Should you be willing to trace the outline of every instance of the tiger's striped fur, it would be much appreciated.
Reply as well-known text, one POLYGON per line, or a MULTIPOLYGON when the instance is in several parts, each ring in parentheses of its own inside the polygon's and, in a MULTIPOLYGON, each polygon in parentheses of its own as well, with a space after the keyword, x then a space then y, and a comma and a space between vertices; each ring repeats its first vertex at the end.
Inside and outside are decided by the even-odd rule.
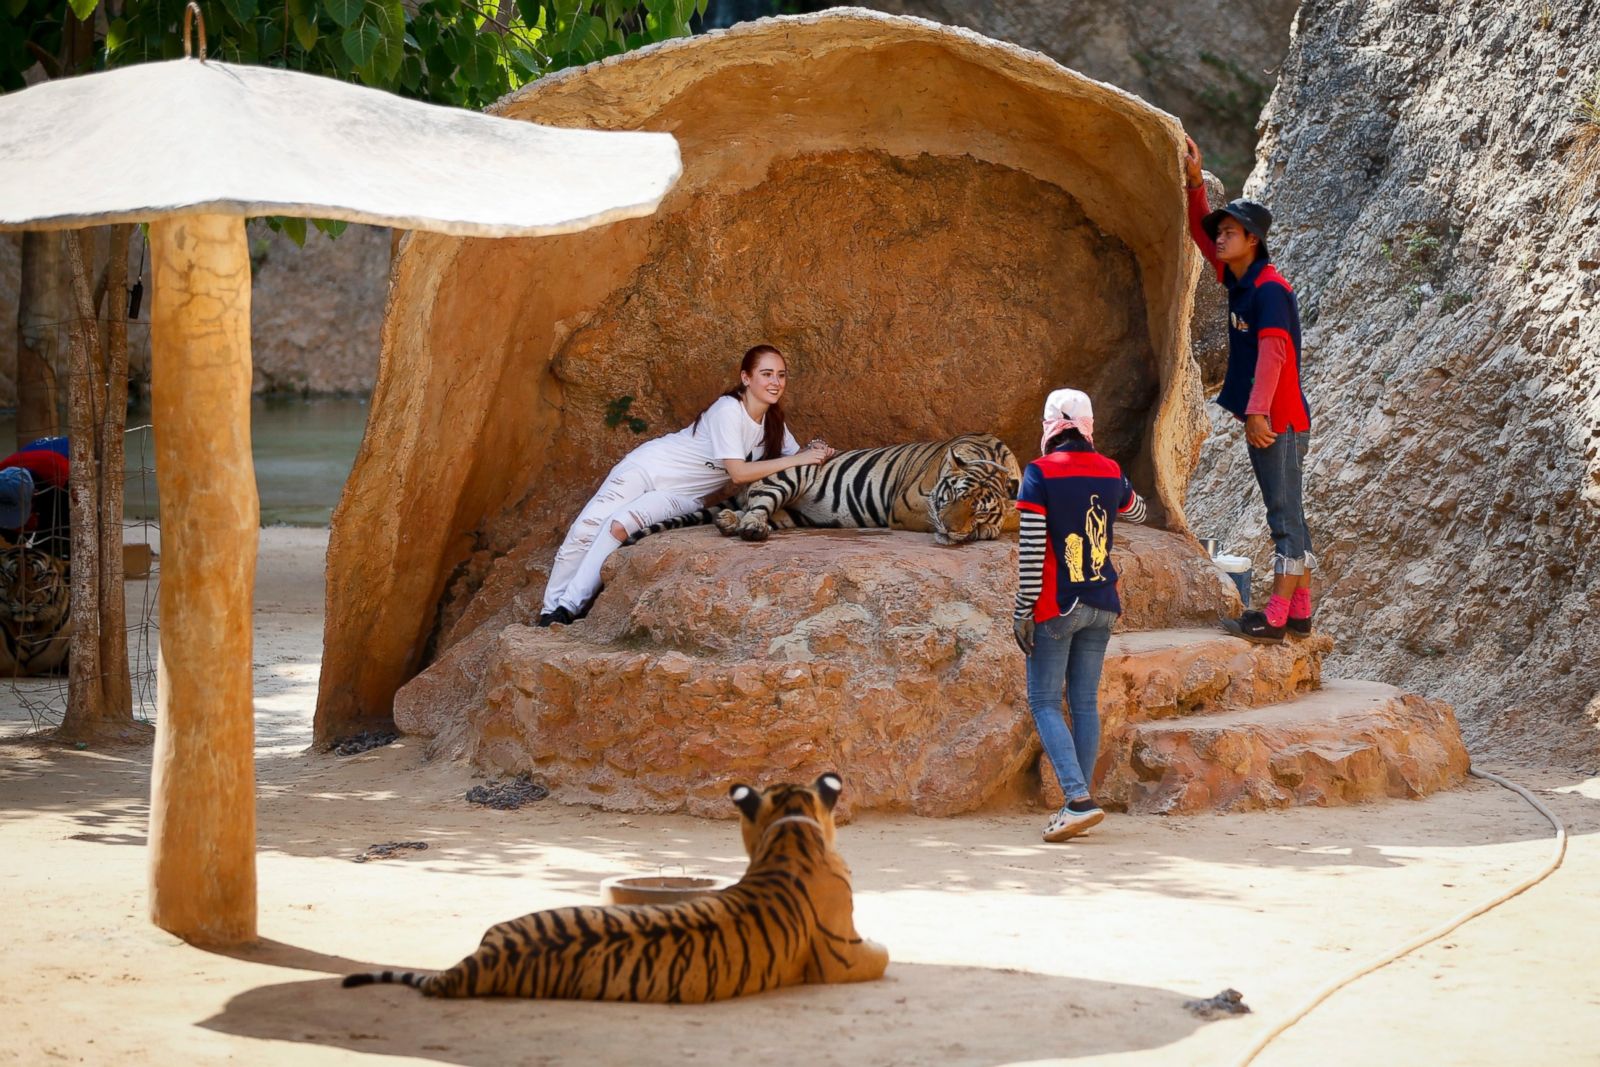
POLYGON ((70 585, 67 563, 28 545, 0 547, 0 676, 42 675, 60 669, 67 659, 72 628, 70 613, 70 585))
POLYGON ((795 525, 819 527, 880 527, 932 533, 939 544, 996 539, 1003 529, 1015 529, 1016 515, 1013 505, 1021 478, 1021 469, 1011 449, 991 434, 966 434, 944 441, 907 444, 842 452, 823 464, 791 468, 762 478, 729 503, 646 528, 628 542, 662 530, 714 522, 722 533, 753 541, 765 541, 773 529, 795 525))
POLYGON ((829 772, 809 786, 779 785, 760 790, 737 784, 729 793, 742 814, 742 834, 750 863, 741 881, 719 892, 676 904, 566 907, 539 912, 490 927, 477 950, 446 971, 434 972, 378 972, 346 976, 344 987, 394 981, 440 997, 498 996, 682 1003, 706 1002, 803 983, 868 981, 881 977, 888 963, 888 951, 855 932, 849 869, 833 845, 835 830, 831 811, 842 787, 838 776, 829 772))

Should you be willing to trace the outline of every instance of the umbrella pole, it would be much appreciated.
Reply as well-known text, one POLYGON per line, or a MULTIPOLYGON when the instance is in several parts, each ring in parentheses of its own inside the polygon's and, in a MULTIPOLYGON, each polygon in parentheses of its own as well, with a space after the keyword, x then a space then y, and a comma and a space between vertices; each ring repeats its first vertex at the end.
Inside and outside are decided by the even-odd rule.
POLYGON ((256 939, 255 818, 252 677, 252 598, 259 529, 259 508, 250 444, 250 264, 243 218, 195 213, 150 223, 153 273, 152 334, 152 409, 160 508, 161 554, 157 732, 150 817, 151 917, 156 925, 193 943, 222 946, 256 939))

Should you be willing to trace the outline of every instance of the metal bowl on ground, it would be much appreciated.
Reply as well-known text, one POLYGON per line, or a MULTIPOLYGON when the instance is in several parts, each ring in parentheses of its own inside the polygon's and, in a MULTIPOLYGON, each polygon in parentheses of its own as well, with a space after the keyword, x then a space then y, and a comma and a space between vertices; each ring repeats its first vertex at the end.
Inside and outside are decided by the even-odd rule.
POLYGON ((718 876, 655 875, 622 875, 603 879, 600 886, 602 904, 663 904, 683 901, 717 892, 735 883, 735 879, 718 876))

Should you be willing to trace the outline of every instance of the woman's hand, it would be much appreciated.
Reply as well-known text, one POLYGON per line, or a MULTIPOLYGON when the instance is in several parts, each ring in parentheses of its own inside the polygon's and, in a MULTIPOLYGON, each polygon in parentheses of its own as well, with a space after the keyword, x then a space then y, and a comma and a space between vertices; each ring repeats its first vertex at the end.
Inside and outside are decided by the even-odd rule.
POLYGON ((805 466, 823 463, 834 454, 834 451, 819 443, 813 443, 794 455, 795 466, 805 466))
POLYGON ((828 446, 823 438, 817 437, 806 444, 806 449, 821 448, 825 453, 824 460, 830 459, 837 454, 837 450, 828 446))
POLYGON ((1032 656, 1035 638, 1035 622, 1030 618, 1021 618, 1013 617, 1013 624, 1014 638, 1019 648, 1025 656, 1032 656))
POLYGON ((1191 187, 1203 186, 1202 159, 1201 151, 1192 139, 1186 136, 1186 149, 1183 163, 1187 186, 1191 187))

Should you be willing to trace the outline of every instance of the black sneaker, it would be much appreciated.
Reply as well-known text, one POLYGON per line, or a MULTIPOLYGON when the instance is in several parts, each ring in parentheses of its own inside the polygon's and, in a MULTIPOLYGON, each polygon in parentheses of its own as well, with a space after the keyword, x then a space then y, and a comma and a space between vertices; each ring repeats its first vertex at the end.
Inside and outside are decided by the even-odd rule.
POLYGON ((1306 639, 1312 636, 1312 620, 1310 616, 1302 619, 1288 618, 1286 625, 1287 636, 1296 639, 1306 639))
POLYGON ((554 611, 540 614, 535 622, 538 627, 547 627, 555 623, 559 623, 565 625, 573 622, 574 618, 571 612, 564 606, 559 606, 554 611))
POLYGON ((1274 627, 1269 624, 1264 613, 1260 611, 1246 611, 1237 619, 1222 619, 1222 627, 1229 633, 1255 643, 1270 644, 1282 643, 1286 632, 1286 627, 1280 626, 1274 627))

